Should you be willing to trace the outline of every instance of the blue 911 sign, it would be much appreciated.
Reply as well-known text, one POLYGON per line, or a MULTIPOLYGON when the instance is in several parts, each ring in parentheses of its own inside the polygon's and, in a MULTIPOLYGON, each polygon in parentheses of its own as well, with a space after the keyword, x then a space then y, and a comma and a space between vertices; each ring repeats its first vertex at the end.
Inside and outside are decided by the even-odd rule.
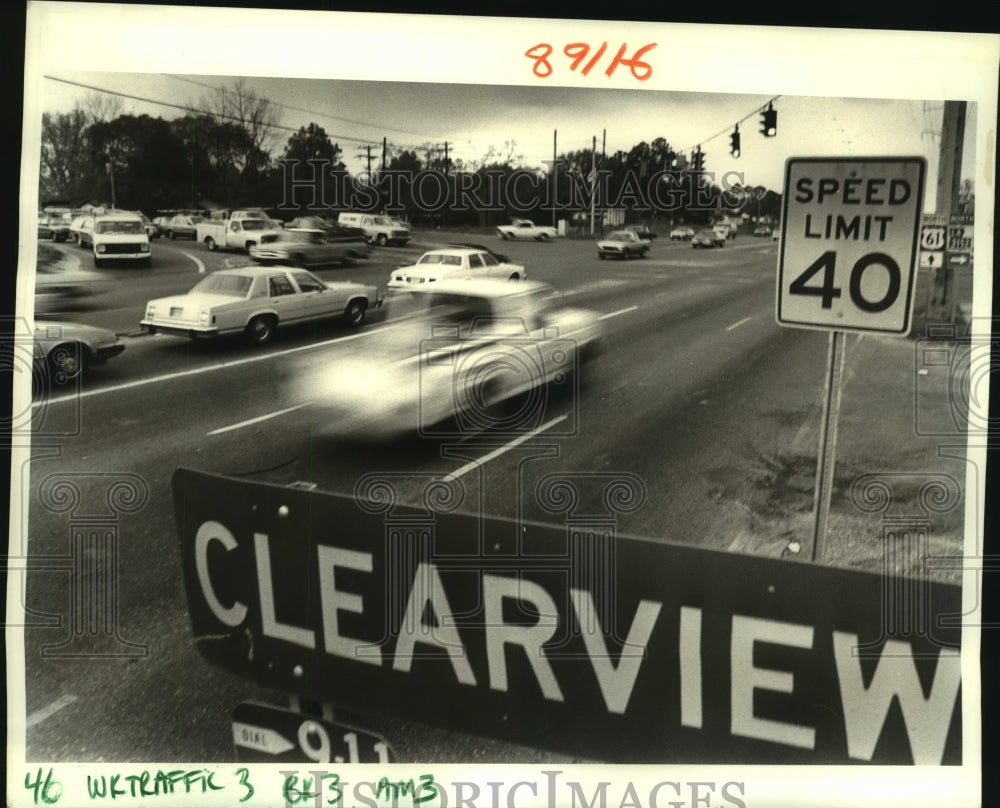
POLYGON ((923 157, 868 158, 790 158, 786 161, 777 291, 777 323, 783 326, 907 335, 911 325, 926 163, 923 157))

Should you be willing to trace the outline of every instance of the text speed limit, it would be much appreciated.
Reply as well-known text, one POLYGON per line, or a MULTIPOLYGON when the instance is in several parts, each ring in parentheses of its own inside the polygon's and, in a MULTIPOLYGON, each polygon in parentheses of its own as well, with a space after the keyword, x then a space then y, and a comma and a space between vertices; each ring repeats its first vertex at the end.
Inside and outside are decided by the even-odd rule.
POLYGON ((790 158, 786 163, 783 203, 783 237, 778 261, 777 322, 785 326, 905 334, 910 330, 925 169, 924 158, 885 158, 790 158))

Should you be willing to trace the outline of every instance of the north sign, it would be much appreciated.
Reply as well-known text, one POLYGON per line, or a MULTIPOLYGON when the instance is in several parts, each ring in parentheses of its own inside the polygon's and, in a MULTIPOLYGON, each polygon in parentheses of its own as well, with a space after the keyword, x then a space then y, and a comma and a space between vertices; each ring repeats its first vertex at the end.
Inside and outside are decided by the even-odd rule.
MULTIPOLYGON (((906 335, 911 327, 918 248, 921 236, 922 204, 927 162, 922 157, 816 158, 788 158, 785 169, 782 224, 778 269, 776 318, 779 325, 827 330, 867 332, 906 335)), ((924 237, 933 242, 935 236, 925 230, 924 237)))

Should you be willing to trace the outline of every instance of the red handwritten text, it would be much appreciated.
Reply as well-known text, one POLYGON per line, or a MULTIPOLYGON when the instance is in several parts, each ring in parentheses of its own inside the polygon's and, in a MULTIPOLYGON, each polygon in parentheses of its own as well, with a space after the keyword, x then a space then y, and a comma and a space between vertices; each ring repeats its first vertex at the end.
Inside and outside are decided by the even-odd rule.
MULTIPOLYGON (((649 43, 640 48, 629 58, 625 56, 628 45, 622 44, 604 72, 606 76, 611 77, 620 64, 629 68, 633 77, 639 81, 646 81, 652 74, 652 65, 641 59, 647 52, 656 47, 656 43, 649 43)), ((601 61, 608 49, 608 42, 603 42, 591 56, 591 44, 578 42, 565 45, 561 51, 570 60, 569 67, 585 76, 601 61)), ((535 62, 532 71, 538 78, 546 78, 554 72, 549 58, 553 52, 553 47, 547 43, 540 43, 526 50, 524 55, 535 62)))

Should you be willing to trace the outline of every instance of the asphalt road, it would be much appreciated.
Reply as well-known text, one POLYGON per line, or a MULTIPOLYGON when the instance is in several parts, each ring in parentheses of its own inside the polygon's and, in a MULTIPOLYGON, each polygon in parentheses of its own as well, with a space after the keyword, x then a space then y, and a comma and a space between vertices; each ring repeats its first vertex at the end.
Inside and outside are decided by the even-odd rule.
MULTIPOLYGON (((807 479, 815 470, 815 433, 823 392, 826 334, 781 328, 774 324, 775 242, 742 237, 716 251, 660 240, 646 259, 622 262, 599 261, 592 243, 570 240, 549 243, 482 241, 527 266, 529 278, 552 283, 566 303, 596 311, 606 329, 604 353, 589 367, 579 393, 544 400, 546 428, 523 444, 476 434, 459 441, 413 440, 377 445, 320 437, 320 416, 292 396, 288 381, 296 374, 362 346, 392 324, 373 322, 354 333, 336 324, 287 331, 262 350, 233 339, 207 345, 164 336, 126 336, 127 351, 87 377, 78 392, 54 395, 35 411, 41 419, 22 495, 31 513, 27 532, 32 556, 55 559, 29 579, 27 647, 28 760, 231 760, 230 711, 248 697, 274 702, 273 694, 209 667, 191 641, 170 485, 175 468, 184 467, 282 484, 307 482, 327 491, 351 494, 361 476, 380 471, 393 474, 402 499, 417 502, 428 477, 452 476, 463 485, 468 509, 492 516, 560 521, 533 496, 537 485, 549 474, 587 472, 576 512, 606 515, 603 485, 617 479, 640 480, 641 505, 612 514, 618 533, 704 547, 777 556, 807 523, 813 500, 807 479), (79 646, 117 656, 79 658, 59 646, 67 636, 66 616, 82 571, 67 571, 64 561, 72 531, 95 520, 109 522, 107 490, 117 479, 138 482, 140 503, 109 519, 118 544, 117 643, 79 646), (72 479, 83 495, 73 508, 51 491, 59 479, 72 479)), ((64 316, 134 334, 146 299, 187 289, 207 270, 241 258, 234 254, 209 254, 199 244, 160 242, 150 270, 113 270, 116 285, 89 309, 64 316)), ((365 718, 365 725, 387 733, 401 759, 499 762, 567 760, 557 753, 502 744, 383 718, 365 718)), ((319 275, 384 284, 390 269, 440 240, 423 235, 411 248, 378 250, 363 266, 320 271, 319 275)))

